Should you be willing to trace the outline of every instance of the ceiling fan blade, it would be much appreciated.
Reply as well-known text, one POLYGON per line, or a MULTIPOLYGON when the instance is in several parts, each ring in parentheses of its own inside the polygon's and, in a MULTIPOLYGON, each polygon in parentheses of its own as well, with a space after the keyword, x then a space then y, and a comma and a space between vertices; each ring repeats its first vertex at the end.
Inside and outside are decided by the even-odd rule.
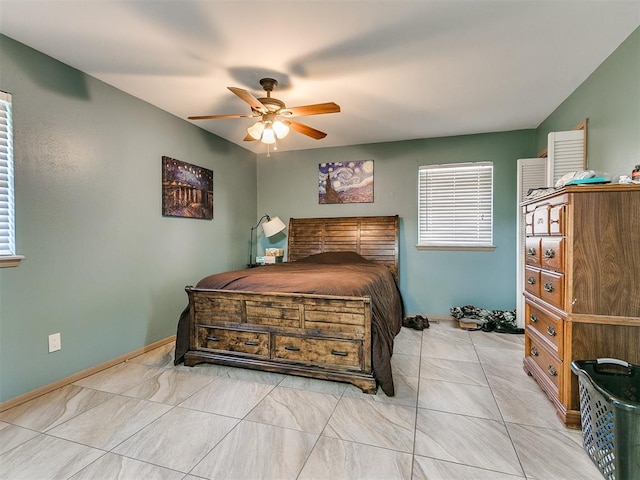
POLYGON ((252 107, 252 109, 256 110, 262 113, 267 113, 267 108, 255 97, 249 92, 243 89, 238 88, 234 87, 226 87, 231 91, 247 103, 252 107))
POLYGON ((197 120, 218 119, 224 119, 243 118, 252 117, 255 115, 249 114, 230 114, 228 115, 214 115, 196 116, 192 116, 186 117, 190 120, 197 120))
POLYGON ((290 128, 297 132, 318 140, 323 138, 327 136, 327 134, 311 127, 310 126, 289 120, 288 121, 290 125, 290 128))
MULTIPOLYGON (((302 116, 322 114, 336 113, 340 113, 340 106, 333 102, 324 103, 309 105, 286 108, 285 112, 289 111, 291 116, 302 116)), ((286 116, 286 113, 282 114, 286 116)))

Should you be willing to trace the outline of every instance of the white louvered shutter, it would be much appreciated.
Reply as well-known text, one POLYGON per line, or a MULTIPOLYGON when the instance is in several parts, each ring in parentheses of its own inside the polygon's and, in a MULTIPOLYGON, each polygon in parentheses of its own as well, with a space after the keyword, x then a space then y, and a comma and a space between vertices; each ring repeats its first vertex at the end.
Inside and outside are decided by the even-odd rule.
POLYGON ((12 120, 11 99, 11 95, 0 91, 0 255, 15 255, 14 201, 13 170, 12 120))
POLYGON ((518 194, 517 221, 517 257, 516 261, 517 269, 517 281, 516 300, 517 320, 518 326, 524 327, 524 298, 522 294, 524 287, 525 240, 525 217, 519 205, 526 197, 530 189, 535 188, 543 188, 547 186, 547 178, 548 162, 547 158, 531 158, 517 160, 517 190, 518 194))
POLYGON ((585 166, 584 130, 570 130, 572 131, 554 132, 548 133, 548 145, 547 145, 549 164, 547 186, 554 186, 559 178, 568 173, 583 170, 585 166))
POLYGON ((493 166, 492 162, 467 163, 423 166, 419 167, 418 230, 418 245, 429 247, 493 247, 493 166))

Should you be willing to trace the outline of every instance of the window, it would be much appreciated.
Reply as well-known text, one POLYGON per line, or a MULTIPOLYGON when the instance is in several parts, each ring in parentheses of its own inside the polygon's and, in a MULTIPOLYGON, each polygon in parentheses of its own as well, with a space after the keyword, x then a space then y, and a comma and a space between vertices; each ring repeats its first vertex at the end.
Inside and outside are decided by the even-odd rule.
POLYGON ((455 164, 419 166, 418 195, 418 247, 430 248, 493 249, 493 162, 476 162, 455 164))
POLYGON ((0 266, 16 266, 22 257, 16 255, 15 245, 14 200, 13 171, 12 113, 11 94, 0 91, 0 266))

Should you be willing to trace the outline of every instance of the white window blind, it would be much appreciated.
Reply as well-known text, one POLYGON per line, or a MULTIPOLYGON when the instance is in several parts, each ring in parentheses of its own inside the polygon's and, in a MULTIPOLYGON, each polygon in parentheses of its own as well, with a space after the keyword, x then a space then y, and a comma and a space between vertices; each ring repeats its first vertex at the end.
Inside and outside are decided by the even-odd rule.
POLYGON ((493 162, 475 162, 467 163, 423 166, 419 167, 418 203, 418 246, 435 247, 493 247, 493 162))
POLYGON ((14 201, 13 162, 12 119, 12 110, 11 95, 0 91, 0 256, 10 255, 11 256, 15 255, 14 201))

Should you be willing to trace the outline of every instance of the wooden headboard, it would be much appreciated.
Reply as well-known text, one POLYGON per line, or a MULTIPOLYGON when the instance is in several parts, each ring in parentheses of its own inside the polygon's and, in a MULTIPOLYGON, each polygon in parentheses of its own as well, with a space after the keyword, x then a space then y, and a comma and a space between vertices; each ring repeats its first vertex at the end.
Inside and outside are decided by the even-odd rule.
POLYGON ((398 274, 398 257, 399 235, 398 215, 393 216, 345 217, 323 218, 291 218, 289 222, 287 253, 288 261, 293 261, 318 253, 342 251, 352 251, 371 261, 388 266, 397 278, 398 274))

